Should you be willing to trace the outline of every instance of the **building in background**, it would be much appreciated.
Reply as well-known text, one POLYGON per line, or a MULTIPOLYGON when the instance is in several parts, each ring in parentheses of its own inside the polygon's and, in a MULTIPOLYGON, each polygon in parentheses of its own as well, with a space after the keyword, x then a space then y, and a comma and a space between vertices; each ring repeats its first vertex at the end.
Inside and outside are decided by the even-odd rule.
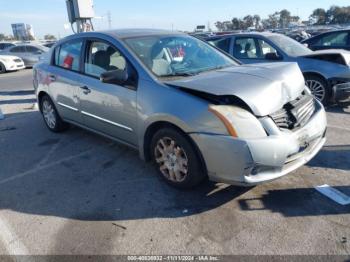
POLYGON ((15 39, 21 41, 26 41, 35 40, 35 36, 34 33, 33 28, 31 25, 22 23, 11 24, 13 32, 13 34, 15 39))

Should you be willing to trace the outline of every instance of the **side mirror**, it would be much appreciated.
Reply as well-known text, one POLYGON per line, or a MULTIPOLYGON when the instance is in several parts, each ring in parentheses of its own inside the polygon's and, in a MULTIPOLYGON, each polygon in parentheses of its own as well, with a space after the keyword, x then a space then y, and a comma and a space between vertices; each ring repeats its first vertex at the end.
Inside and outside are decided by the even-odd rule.
POLYGON ((283 59, 283 58, 276 53, 272 52, 274 53, 268 53, 265 55, 265 59, 268 60, 275 61, 279 61, 283 59))
POLYGON ((116 70, 108 71, 101 74, 100 79, 100 81, 104 83, 111 84, 122 85, 126 83, 129 77, 127 70, 122 70, 118 69, 116 70))

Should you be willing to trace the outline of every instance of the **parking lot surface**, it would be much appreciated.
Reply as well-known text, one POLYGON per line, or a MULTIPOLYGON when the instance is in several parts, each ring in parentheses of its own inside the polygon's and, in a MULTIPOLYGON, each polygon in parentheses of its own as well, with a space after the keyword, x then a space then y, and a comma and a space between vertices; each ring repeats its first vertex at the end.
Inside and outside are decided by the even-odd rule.
POLYGON ((54 134, 49 132, 35 106, 35 99, 31 84, 31 70, 0 75, 0 107, 6 118, 0 122, 0 254, 44 255, 75 254, 95 255, 120 254, 237 254, 289 255, 294 254, 350 254, 350 205, 342 206, 316 191, 313 187, 327 184, 350 196, 350 109, 346 107, 332 107, 328 109, 328 143, 315 159, 292 174, 274 182, 253 188, 243 188, 208 182, 192 191, 181 191, 171 188, 162 181, 151 165, 138 160, 138 152, 75 127, 62 134, 54 134))

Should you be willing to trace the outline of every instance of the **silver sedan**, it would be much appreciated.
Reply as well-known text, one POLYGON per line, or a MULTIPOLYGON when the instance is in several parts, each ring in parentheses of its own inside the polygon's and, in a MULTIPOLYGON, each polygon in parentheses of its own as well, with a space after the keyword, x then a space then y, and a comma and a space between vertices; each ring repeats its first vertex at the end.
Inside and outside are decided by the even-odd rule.
POLYGON ((1 55, 7 55, 16 56, 22 59, 25 65, 25 67, 30 68, 34 66, 49 50, 47 47, 36 44, 29 44, 23 43, 25 44, 16 44, 15 46, 11 46, 7 48, 0 52, 1 55))
POLYGON ((70 123, 128 145, 138 150, 142 159, 153 162, 162 177, 173 186, 184 188, 196 186, 206 179, 238 185, 250 186, 280 178, 305 164, 317 154, 326 141, 326 116, 323 106, 311 94, 296 63, 285 63, 242 66, 230 57, 206 43, 185 34, 156 30, 119 30, 115 31, 78 34, 59 41, 51 50, 48 56, 34 67, 34 84, 40 110, 47 127, 54 132, 65 131, 70 123))

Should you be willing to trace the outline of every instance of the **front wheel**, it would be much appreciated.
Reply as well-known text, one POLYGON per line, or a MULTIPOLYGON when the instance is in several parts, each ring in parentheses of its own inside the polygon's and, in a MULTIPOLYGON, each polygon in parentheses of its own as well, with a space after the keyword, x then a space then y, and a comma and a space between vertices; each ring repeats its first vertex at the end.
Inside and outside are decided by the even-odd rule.
POLYGON ((50 98, 49 96, 45 95, 41 100, 41 111, 46 125, 49 129, 51 131, 56 133, 61 132, 67 129, 68 128, 68 124, 63 121, 59 115, 56 109, 54 104, 50 98))
POLYGON ((6 72, 6 68, 4 64, 0 62, 0 74, 2 74, 6 72))
POLYGON ((330 101, 330 97, 331 95, 328 86, 327 82, 322 78, 318 76, 312 75, 311 76, 307 76, 305 77, 306 83, 315 98, 322 102, 324 105, 328 105, 330 101))
POLYGON ((157 168, 160 174, 169 184, 178 188, 191 188, 200 184, 206 177, 202 162, 194 146, 186 136, 173 128, 165 128, 158 131, 153 137, 151 144, 151 154, 153 158, 153 161, 157 168))

